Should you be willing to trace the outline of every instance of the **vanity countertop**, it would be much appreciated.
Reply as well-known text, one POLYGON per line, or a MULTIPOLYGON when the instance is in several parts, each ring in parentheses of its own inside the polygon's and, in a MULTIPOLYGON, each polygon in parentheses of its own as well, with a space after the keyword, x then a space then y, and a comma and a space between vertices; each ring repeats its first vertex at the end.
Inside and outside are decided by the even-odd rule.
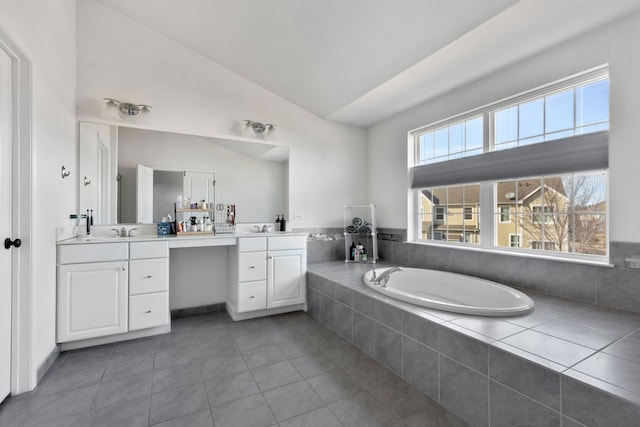
POLYGON ((225 246, 237 244, 237 238, 265 237, 286 236, 308 236, 308 233, 298 232, 270 232, 266 233, 250 232, 239 232, 232 234, 222 234, 214 235, 210 234, 181 236, 171 235, 166 236, 152 235, 142 235, 127 237, 115 237, 110 235, 80 236, 58 241, 58 245, 69 245, 101 243, 134 242, 155 241, 168 241, 170 248, 202 246, 225 246))

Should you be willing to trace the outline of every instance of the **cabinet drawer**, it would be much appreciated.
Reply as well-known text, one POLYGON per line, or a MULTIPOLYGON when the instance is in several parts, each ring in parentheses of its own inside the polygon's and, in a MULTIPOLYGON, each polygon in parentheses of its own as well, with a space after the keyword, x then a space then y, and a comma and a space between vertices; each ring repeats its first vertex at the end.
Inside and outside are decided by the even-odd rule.
POLYGON ((268 237, 268 244, 269 250, 281 250, 302 249, 306 249, 306 244, 307 240, 306 236, 279 236, 275 237, 268 237))
POLYGON ((129 295, 133 295, 156 292, 168 291, 169 271, 169 262, 168 258, 154 258, 152 259, 145 259, 131 260, 129 264, 129 295))
POLYGON ((238 252, 245 252, 266 251, 267 247, 267 241, 266 237, 242 237, 238 239, 238 252))
POLYGON ((93 243, 81 244, 59 245, 59 264, 68 264, 94 262, 104 262, 111 261, 128 260, 129 256, 129 247, 127 242, 120 242, 118 243, 93 243))
POLYGON ((238 304, 237 311, 238 313, 256 310, 266 309, 266 281, 260 281, 241 283, 238 286, 238 304))
POLYGON ((238 260, 238 281, 241 282, 253 281, 266 279, 266 252, 248 252, 244 253, 240 253, 238 260))
POLYGON ((164 241, 158 242, 130 242, 130 259, 160 258, 169 256, 168 242, 164 241))
POLYGON ((169 311, 168 292, 160 292, 148 294, 131 296, 129 298, 129 331, 167 325, 169 322, 169 311))

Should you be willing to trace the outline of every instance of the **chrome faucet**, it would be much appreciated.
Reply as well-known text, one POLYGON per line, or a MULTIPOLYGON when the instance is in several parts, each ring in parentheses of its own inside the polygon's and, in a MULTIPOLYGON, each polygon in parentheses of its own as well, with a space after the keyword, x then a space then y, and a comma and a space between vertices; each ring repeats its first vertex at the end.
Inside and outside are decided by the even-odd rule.
POLYGON ((387 284, 391 275, 395 272, 397 272, 403 270, 399 267, 392 267, 376 277, 372 279, 372 282, 377 285, 382 287, 383 288, 387 288, 387 284))
POLYGON ((254 226, 258 231, 256 232, 261 233, 268 233, 268 232, 271 227, 271 226, 266 224, 261 227, 259 226, 254 226))
POLYGON ((115 232, 115 237, 119 237, 120 235, 120 230, 114 228, 110 229, 115 232))
POLYGON ((129 238, 130 237, 133 237, 132 232, 132 231, 137 230, 139 229, 137 228, 132 228, 130 229, 129 229, 127 234, 129 238))

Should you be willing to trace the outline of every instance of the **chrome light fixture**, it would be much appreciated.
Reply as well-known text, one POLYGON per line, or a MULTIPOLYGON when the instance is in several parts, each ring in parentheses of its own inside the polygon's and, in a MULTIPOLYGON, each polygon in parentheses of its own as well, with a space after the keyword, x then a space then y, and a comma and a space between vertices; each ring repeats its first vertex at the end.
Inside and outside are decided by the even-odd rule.
POLYGON ((274 130, 276 126, 275 124, 264 124, 260 122, 256 122, 251 120, 243 120, 246 122, 246 126, 252 128, 255 133, 260 134, 264 133, 265 131, 270 132, 274 130))
POLYGON ((137 116, 150 113, 151 106, 144 104, 134 104, 126 102, 122 102, 111 98, 102 98, 107 101, 105 110, 102 116, 109 119, 120 120, 121 117, 130 118, 136 118, 137 116))

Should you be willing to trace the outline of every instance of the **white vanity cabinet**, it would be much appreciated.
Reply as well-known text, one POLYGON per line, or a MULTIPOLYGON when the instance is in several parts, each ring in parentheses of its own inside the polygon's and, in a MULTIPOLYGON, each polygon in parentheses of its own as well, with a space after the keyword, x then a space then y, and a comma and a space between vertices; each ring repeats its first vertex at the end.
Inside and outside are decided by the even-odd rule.
POLYGON ((59 252, 57 310, 58 315, 57 334, 60 343, 127 332, 128 323, 128 243, 107 243, 90 245, 72 245, 60 247, 59 252))
MULTIPOLYGON (((169 250, 167 241, 124 242, 92 243, 60 245, 58 250, 57 319, 57 342, 63 344, 63 348, 73 348, 100 343, 95 340, 105 340, 107 336, 119 335, 141 330, 149 330, 136 333, 153 334, 152 328, 162 327, 170 324, 168 291, 169 277, 169 250)), ((126 339, 124 335, 118 337, 108 337, 111 341, 126 339)))
POLYGON ((167 242, 160 241, 156 242, 130 242, 129 278, 129 331, 145 329, 169 324, 169 251, 167 242))
POLYGON ((239 237, 237 247, 229 251, 229 283, 227 295, 227 308, 234 321, 242 319, 303 309, 306 302, 306 236, 252 236, 248 237, 239 237))

